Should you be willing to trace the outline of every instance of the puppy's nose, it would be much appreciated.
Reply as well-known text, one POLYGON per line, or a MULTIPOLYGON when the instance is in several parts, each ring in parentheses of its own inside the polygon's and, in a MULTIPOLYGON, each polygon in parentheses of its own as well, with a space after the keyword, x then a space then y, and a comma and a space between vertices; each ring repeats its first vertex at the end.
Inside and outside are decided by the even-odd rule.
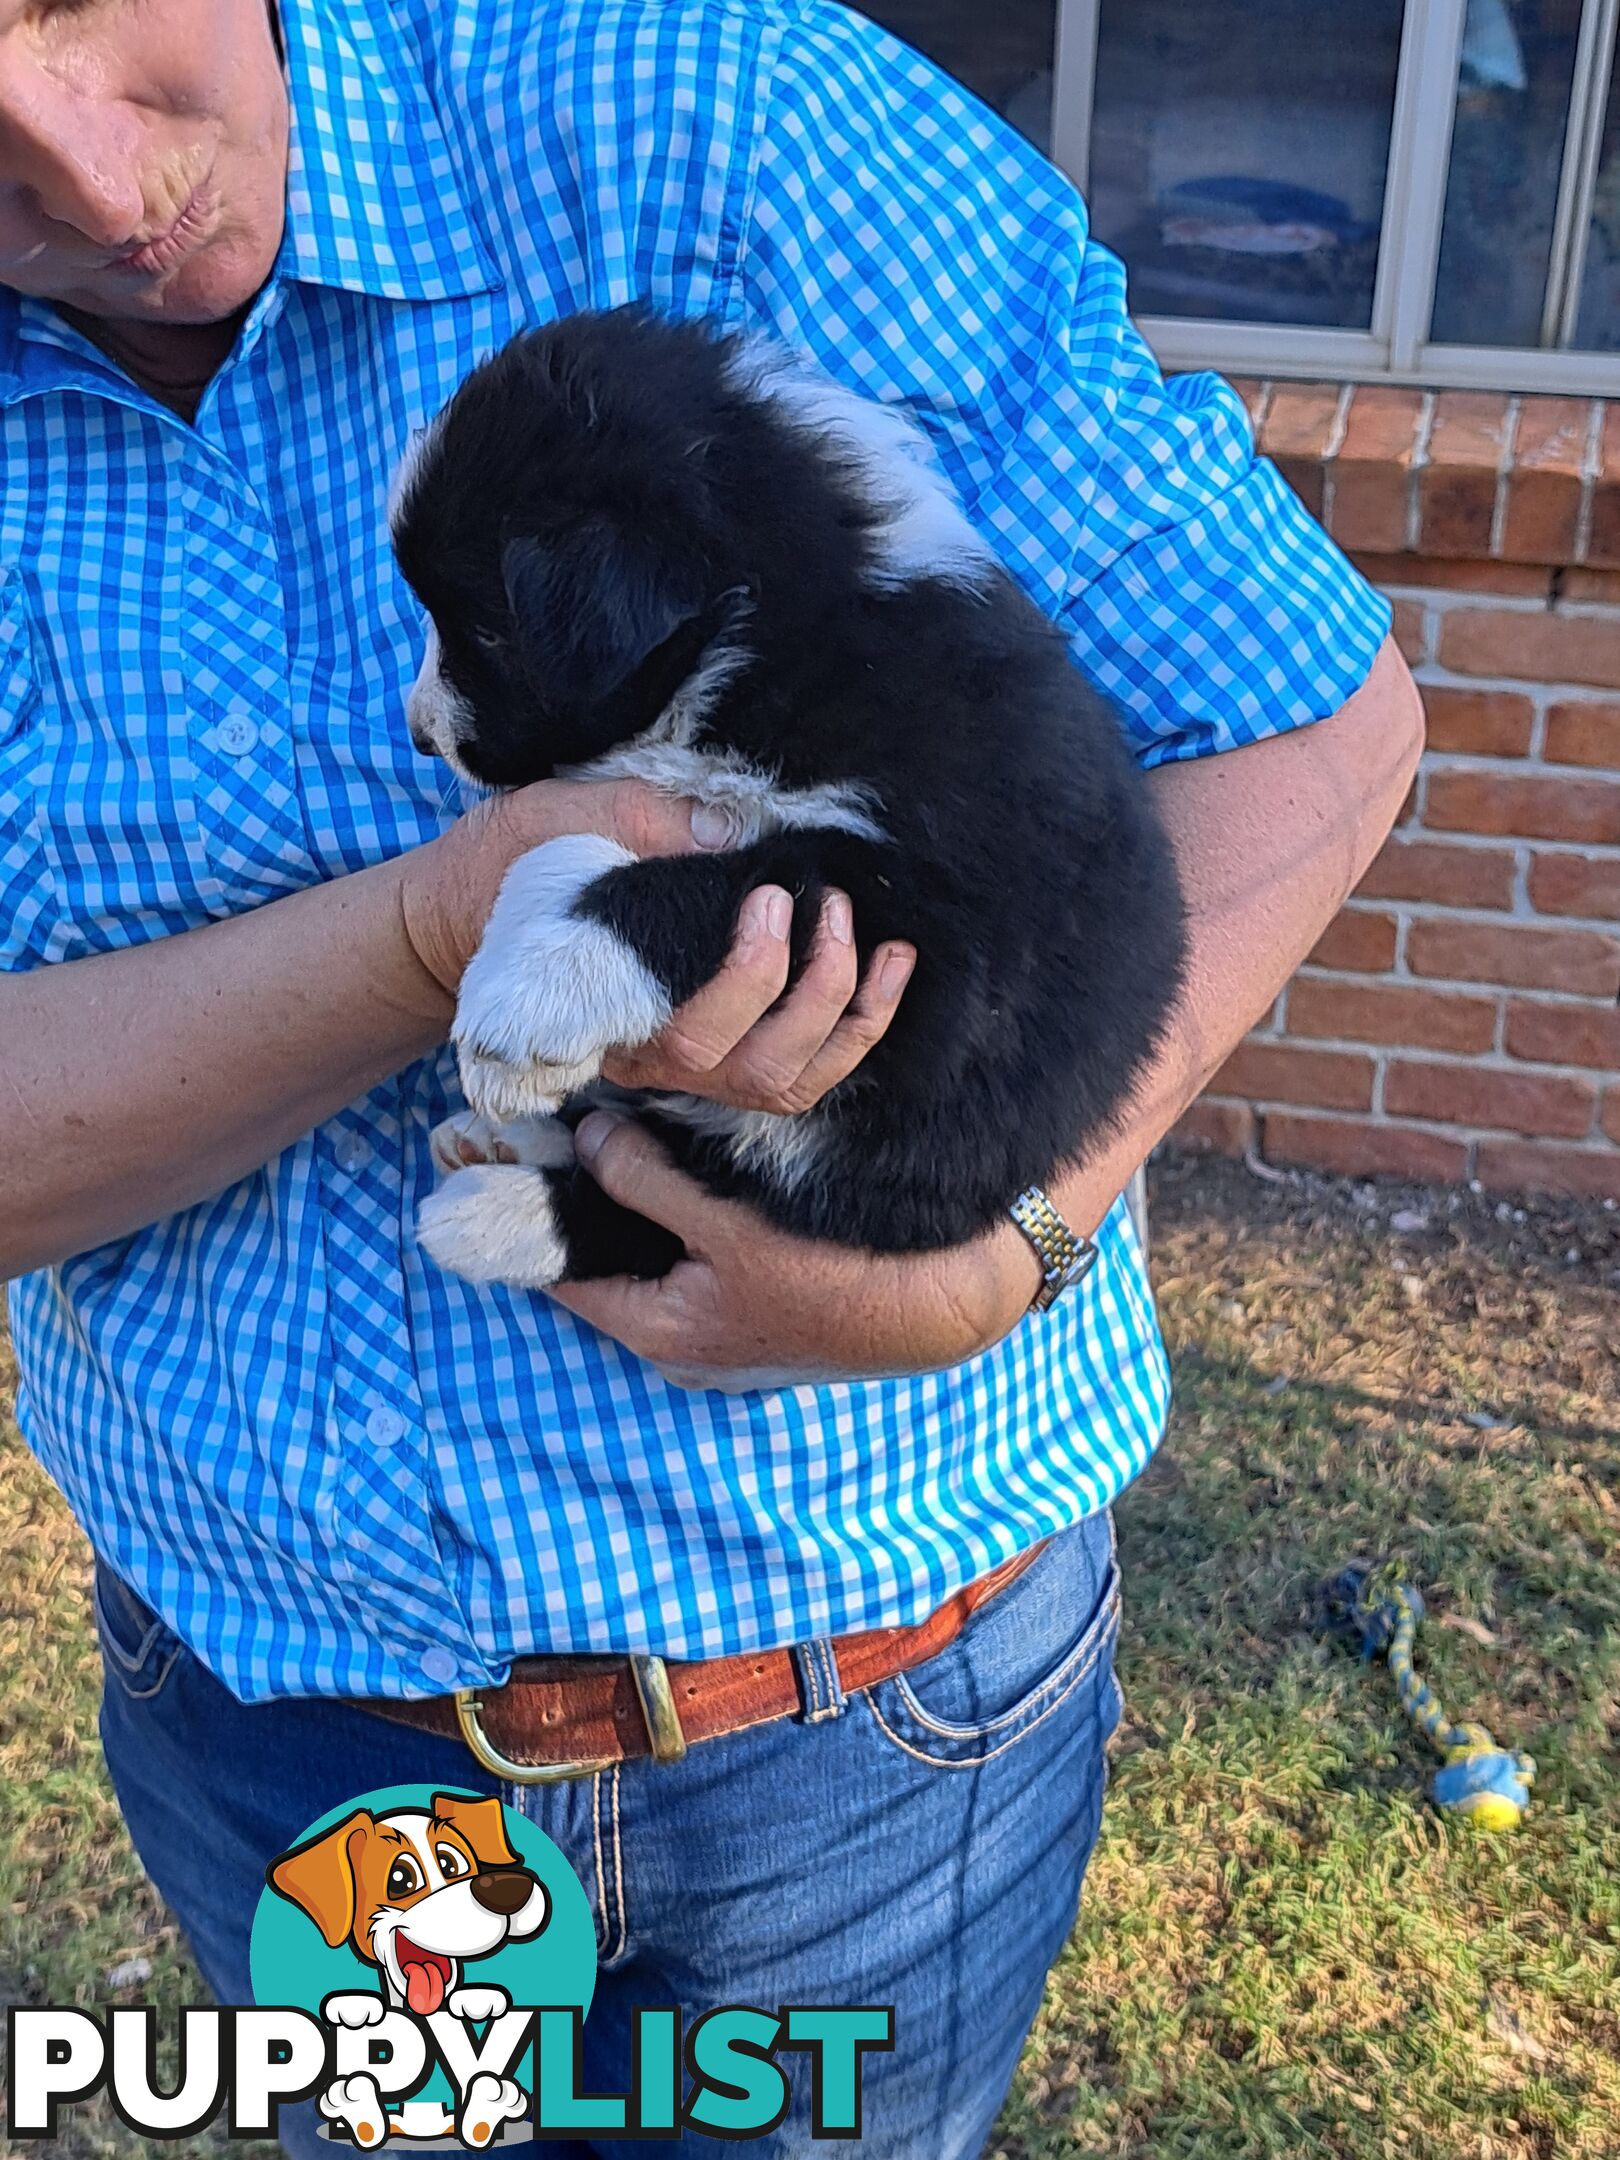
POLYGON ((412 743, 419 753, 428 756, 439 755, 438 746, 424 717, 420 711, 418 701, 414 698, 407 701, 407 724, 412 743))
POLYGON ((519 1911, 527 1901, 537 1881, 530 1871, 521 1867, 482 1871, 471 1878, 469 1886, 476 1901, 487 1910, 501 1915, 510 1915, 519 1911))

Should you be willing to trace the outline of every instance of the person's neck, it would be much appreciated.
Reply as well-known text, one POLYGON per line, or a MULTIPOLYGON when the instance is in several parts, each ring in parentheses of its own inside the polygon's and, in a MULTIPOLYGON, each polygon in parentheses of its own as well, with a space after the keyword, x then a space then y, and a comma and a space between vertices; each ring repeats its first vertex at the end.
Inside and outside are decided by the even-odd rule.
POLYGON ((61 313, 128 375, 142 390, 190 423, 194 420, 204 392, 231 349, 246 311, 245 307, 221 322, 198 325, 122 322, 92 316, 64 306, 61 313))

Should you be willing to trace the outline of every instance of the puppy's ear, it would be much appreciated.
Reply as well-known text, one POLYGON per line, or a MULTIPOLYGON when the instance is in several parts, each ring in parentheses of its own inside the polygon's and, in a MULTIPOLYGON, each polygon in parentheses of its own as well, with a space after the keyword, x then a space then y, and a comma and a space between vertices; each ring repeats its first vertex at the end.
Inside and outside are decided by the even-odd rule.
POLYGON ((375 1827, 375 1818, 362 1809, 303 1846, 293 1848, 273 1861, 266 1870, 267 1885, 304 1911, 320 1929, 328 1945, 335 1948, 350 1937, 356 1914, 356 1848, 375 1827))
POLYGON ((434 1793, 431 1811, 460 1832, 480 1862, 510 1867, 516 1864, 517 1857, 507 1838, 503 1802, 496 1796, 473 1798, 445 1793, 434 1793))
POLYGON ((583 712, 600 707, 624 687, 644 664, 702 611, 702 594, 662 569, 646 551, 629 543, 603 520, 592 519, 556 540, 517 539, 503 550, 503 577, 519 644, 533 682, 550 707, 583 712))

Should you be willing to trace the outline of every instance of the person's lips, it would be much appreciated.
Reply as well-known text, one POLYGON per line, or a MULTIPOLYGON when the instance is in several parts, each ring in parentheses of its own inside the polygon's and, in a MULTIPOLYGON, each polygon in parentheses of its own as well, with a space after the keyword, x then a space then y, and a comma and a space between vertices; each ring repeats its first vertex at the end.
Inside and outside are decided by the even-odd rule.
POLYGON ((195 189, 178 216, 166 230, 112 257, 107 267, 145 277, 163 273, 176 268, 209 234, 218 207, 205 181, 195 189))

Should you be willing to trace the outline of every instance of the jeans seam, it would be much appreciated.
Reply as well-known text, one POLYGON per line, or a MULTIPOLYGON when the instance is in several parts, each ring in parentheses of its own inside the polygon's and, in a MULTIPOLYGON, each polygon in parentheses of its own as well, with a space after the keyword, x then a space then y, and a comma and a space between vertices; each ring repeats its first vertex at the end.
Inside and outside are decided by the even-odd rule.
MULTIPOLYGON (((868 1710, 884 1735, 902 1752, 933 1768, 953 1769, 976 1769, 1017 1745, 1051 1716, 1095 1668, 1116 1630, 1109 1624, 1080 1668, 1075 1671, 1061 1691, 1024 1725, 992 1748, 956 1759, 940 1756, 909 1744, 884 1717, 870 1690, 862 1691, 868 1710)), ((1106 1617, 1111 1624, 1118 1617, 1117 1599, 1111 1601, 1106 1617)))

